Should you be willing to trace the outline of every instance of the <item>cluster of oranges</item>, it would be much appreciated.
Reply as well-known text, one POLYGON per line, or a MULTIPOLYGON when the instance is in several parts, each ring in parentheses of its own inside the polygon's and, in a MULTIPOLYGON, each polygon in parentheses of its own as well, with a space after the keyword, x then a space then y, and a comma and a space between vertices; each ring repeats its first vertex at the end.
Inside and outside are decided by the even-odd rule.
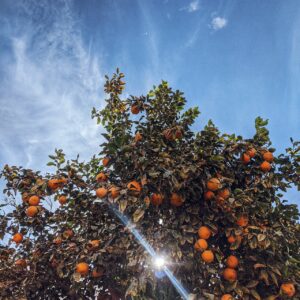
MULTIPOLYGON (((211 237, 212 233, 212 231, 206 226, 201 226, 198 230, 198 234, 199 238, 194 245, 195 250, 201 252, 201 257, 204 262, 208 263, 212 263, 214 260, 214 255, 213 251, 209 250, 208 249, 208 244, 207 240, 211 237)), ((231 255, 225 260, 226 267, 223 272, 223 278, 229 282, 233 282, 237 280, 237 272, 235 269, 238 267, 239 261, 237 257, 233 255, 231 255)), ((222 300, 226 300, 233 299, 231 295, 227 294, 222 296, 222 300)))
MULTIPOLYGON (((264 172, 266 172, 270 171, 272 167, 271 164, 273 162, 274 158, 272 152, 268 151, 264 151, 262 154, 263 161, 260 165, 260 169, 264 172)), ((254 158, 257 152, 254 148, 251 148, 241 155, 241 160, 244 164, 248 164, 250 162, 251 158, 254 158)))
POLYGON ((29 217, 34 217, 38 212, 39 211, 40 197, 36 195, 34 195, 29 197, 27 202, 29 206, 27 207, 26 211, 26 215, 29 217))
POLYGON ((211 237, 212 233, 210 229, 206 226, 201 226, 198 230, 198 234, 199 238, 194 245, 195 250, 198 251, 202 252, 201 255, 202 260, 207 263, 210 263, 214 261, 214 254, 211 250, 207 250, 208 246, 207 240, 211 237))
MULTIPOLYGON (((31 195, 25 191, 22 195, 22 199, 24 203, 28 204, 28 206, 26 210, 26 215, 29 217, 33 217, 37 215, 40 209, 40 206, 39 206, 41 199, 39 195, 33 195, 29 196, 31 195)), ((51 179, 49 180, 47 185, 50 191, 54 192, 61 188, 67 183, 67 179, 63 178, 51 179)), ((67 197, 64 195, 60 195, 62 196, 59 196, 58 200, 61 205, 65 204, 67 201, 67 197)))
MULTIPOLYGON (((108 176, 104 172, 100 172, 96 177, 96 181, 102 186, 96 189, 96 196, 102 199, 109 195, 114 199, 120 195, 120 190, 118 187, 114 186, 108 188, 107 185, 108 180, 108 176)), ((127 190, 136 195, 140 194, 142 190, 142 185, 138 181, 134 180, 127 183, 127 190)), ((183 197, 179 194, 174 192, 170 196, 170 203, 172 206, 179 207, 183 205, 184 201, 183 197)), ((161 193, 157 192, 156 193, 152 193, 150 199, 151 203, 155 206, 159 206, 163 203, 164 197, 161 193)), ((108 166, 110 159, 106 156, 102 161, 104 167, 108 166)))
POLYGON ((223 205, 226 199, 227 200, 230 196, 230 190, 227 188, 222 188, 222 185, 219 179, 217 178, 211 178, 207 183, 206 188, 207 186, 207 190, 204 194, 204 199, 207 200, 211 200, 216 199, 218 204, 221 205, 223 205))

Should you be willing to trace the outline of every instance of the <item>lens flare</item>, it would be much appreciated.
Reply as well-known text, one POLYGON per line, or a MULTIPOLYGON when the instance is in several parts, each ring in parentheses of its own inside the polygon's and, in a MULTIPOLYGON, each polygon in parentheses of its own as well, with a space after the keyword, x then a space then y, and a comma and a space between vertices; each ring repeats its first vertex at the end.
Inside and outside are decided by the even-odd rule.
POLYGON ((154 258, 153 261, 154 266, 158 269, 160 269, 166 265, 166 261, 164 257, 160 256, 158 256, 154 258))
POLYGON ((166 265, 166 260, 164 257, 157 255, 157 254, 153 248, 138 230, 134 227, 130 221, 127 216, 126 216, 118 210, 116 206, 106 201, 106 203, 114 213, 120 220, 130 231, 135 237, 138 241, 150 255, 152 258, 154 266, 164 272, 178 292, 184 300, 188 300, 190 299, 189 294, 186 290, 166 265))

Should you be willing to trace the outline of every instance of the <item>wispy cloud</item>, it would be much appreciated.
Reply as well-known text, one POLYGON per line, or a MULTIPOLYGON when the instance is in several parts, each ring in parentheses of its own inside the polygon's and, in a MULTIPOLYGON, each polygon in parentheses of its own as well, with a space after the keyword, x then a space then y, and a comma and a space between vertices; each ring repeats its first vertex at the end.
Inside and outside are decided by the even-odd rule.
POLYGON ((217 31, 218 30, 222 29, 222 28, 226 27, 228 22, 227 19, 220 17, 214 17, 211 22, 211 25, 213 29, 217 31))
POLYGON ((190 13, 194 12, 200 9, 200 4, 199 0, 193 0, 195 1, 191 1, 188 6, 186 6, 180 9, 181 10, 185 10, 190 13))
POLYGON ((99 108, 102 86, 99 61, 92 53, 92 42, 85 44, 72 11, 71 2, 61 1, 50 2, 46 1, 24 1, 15 6, 17 22, 12 18, 4 21, 6 25, 0 29, 0 34, 5 37, 8 49, 4 59, 0 61, 1 72, 0 87, 0 123, 1 129, 0 154, 2 163, 22 164, 28 167, 42 167, 47 159, 47 155, 53 152, 55 147, 63 148, 70 157, 80 153, 86 158, 96 151, 99 141, 99 134, 94 122, 90 118, 90 111, 93 104, 99 108))

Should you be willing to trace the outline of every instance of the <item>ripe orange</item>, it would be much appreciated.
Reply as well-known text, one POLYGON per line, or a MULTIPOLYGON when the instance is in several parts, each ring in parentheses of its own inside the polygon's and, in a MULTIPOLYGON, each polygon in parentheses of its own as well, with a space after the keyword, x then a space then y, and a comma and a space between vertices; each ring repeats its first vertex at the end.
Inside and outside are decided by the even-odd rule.
POLYGON ((12 239, 16 244, 21 243, 23 239, 23 235, 20 233, 16 233, 12 238, 12 239))
POLYGON ((237 273, 235 269, 229 268, 225 268, 223 272, 223 276, 225 280, 232 282, 234 282, 237 278, 237 273))
POLYGON ((232 255, 231 255, 227 258, 226 263, 226 264, 228 268, 232 268, 234 269, 238 266, 239 262, 238 258, 236 256, 232 255))
POLYGON ((273 154, 269 151, 265 152, 263 155, 263 159, 268 162, 270 163, 273 162, 274 156, 273 158, 273 154))
POLYGON ((21 266, 19 267, 25 268, 27 265, 26 260, 22 259, 18 259, 15 261, 15 265, 17 266, 21 266))
POLYGON ((63 178, 59 178, 61 179, 51 179, 48 181, 48 185, 49 189, 54 190, 58 190, 56 189, 61 188, 67 183, 67 179, 63 178))
POLYGON ((158 206, 162 204, 163 200, 163 198, 161 194, 159 193, 153 193, 151 196, 151 201, 153 205, 158 206))
POLYGON ((69 238, 73 237, 74 233, 71 229, 68 229, 64 231, 63 235, 66 239, 69 238))
POLYGON ((58 200, 61 205, 65 205, 63 204, 67 203, 67 197, 65 195, 61 195, 58 200))
POLYGON ((134 181, 129 182, 127 185, 128 190, 133 191, 139 193, 140 193, 142 189, 140 183, 136 182, 138 181, 132 180, 134 181))
POLYGON ((108 157, 104 157, 106 158, 103 158, 102 163, 105 168, 108 164, 110 160, 108 157))
POLYGON ((215 191, 221 188, 221 184, 219 180, 220 179, 215 178, 211 178, 207 183, 207 186, 208 190, 213 191, 215 191))
POLYGON ((100 173, 96 176, 96 180, 99 182, 103 182, 107 181, 107 177, 106 174, 105 174, 102 172, 100 173))
POLYGON ((218 192, 218 196, 224 199, 225 200, 229 198, 230 194, 230 193, 229 189, 225 188, 219 191, 218 192))
POLYGON ((113 188, 109 188, 111 189, 109 190, 111 194, 111 196, 113 199, 117 198, 120 194, 119 189, 116 187, 111 187, 113 188))
POLYGON ((175 133, 175 138, 177 139, 181 139, 183 135, 182 130, 178 129, 177 129, 175 133))
POLYGON ((213 262, 214 258, 214 255, 212 251, 210 250, 205 250, 201 255, 202 259, 207 263, 209 263, 213 262))
POLYGON ((249 149, 248 149, 246 153, 251 157, 249 158, 253 158, 256 154, 256 149, 255 148, 251 148, 249 149))
POLYGON ((211 191, 206 191, 204 194, 204 199, 207 200, 212 200, 215 196, 215 194, 211 191))
POLYGON ((249 221, 247 216, 240 216, 237 221, 237 223, 236 221, 237 225, 242 226, 240 227, 245 227, 247 226, 249 221))
POLYGON ((104 198, 107 194, 108 192, 106 188, 100 187, 102 188, 98 188, 96 191, 96 196, 99 198, 104 198))
POLYGON ((55 239, 54 237, 53 243, 57 245, 60 245, 62 242, 62 238, 60 237, 56 237, 55 239))
POLYGON ((163 132, 163 134, 166 140, 173 141, 174 139, 174 135, 171 129, 165 129, 163 132))
POLYGON ((205 239, 205 240, 209 239, 212 233, 210 229, 209 228, 205 226, 201 226, 198 230, 198 234, 201 239, 205 239))
POLYGON ((37 196, 31 196, 29 199, 28 203, 30 204, 28 205, 35 206, 39 205, 40 201, 40 198, 37 196))
POLYGON ((262 164, 261 162, 260 168, 263 172, 267 172, 271 170, 271 168, 272 168, 270 163, 266 161, 265 160, 262 164))
POLYGON ((136 143, 137 142, 138 142, 142 140, 142 134, 139 132, 137 132, 134 139, 136 143))
POLYGON ((224 294, 221 298, 221 300, 233 300, 234 298, 229 294, 224 294))
POLYGON ((280 288, 283 294, 287 295, 289 297, 293 297, 295 295, 296 291, 294 284, 290 283, 285 283, 283 284, 282 284, 280 288))
POLYGON ((206 240, 204 239, 198 239, 194 245, 195 250, 198 251, 203 251, 207 249, 208 248, 208 244, 206 240))
POLYGON ((172 193, 170 200, 171 205, 176 206, 174 207, 179 207, 183 205, 184 202, 182 197, 178 194, 176 193, 172 193))
POLYGON ((88 246, 90 250, 93 250, 99 247, 100 245, 100 240, 92 240, 88 242, 88 246))
POLYGON ((96 269, 98 268, 94 268, 92 271, 92 277, 94 278, 98 278, 102 276, 103 275, 103 271, 101 270, 96 269))
POLYGON ((137 105, 133 105, 132 104, 131 109, 132 114, 138 114, 140 111, 138 106, 137 105))
POLYGON ((231 237, 230 235, 227 239, 228 243, 232 244, 233 243, 236 241, 235 237, 231 235, 231 237))
POLYGON ((38 213, 38 209, 37 206, 29 206, 26 211, 26 215, 29 217, 33 217, 38 213))
POLYGON ((76 266, 76 272, 82 275, 87 275, 89 270, 89 265, 87 263, 83 262, 79 263, 76 266))
POLYGON ((250 157, 248 154, 244 153, 241 155, 241 159, 244 164, 248 164, 249 163, 251 158, 250 157))

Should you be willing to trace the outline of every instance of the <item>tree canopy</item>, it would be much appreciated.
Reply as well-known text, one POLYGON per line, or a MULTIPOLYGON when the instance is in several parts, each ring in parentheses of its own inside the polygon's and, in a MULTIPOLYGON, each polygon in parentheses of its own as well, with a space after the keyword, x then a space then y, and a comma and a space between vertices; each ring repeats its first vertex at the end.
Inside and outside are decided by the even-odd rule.
POLYGON ((300 190, 300 142, 292 141, 284 154, 275 155, 266 126, 268 122, 259 117, 255 121, 255 135, 247 139, 235 134, 222 134, 211 120, 200 132, 193 132, 192 126, 199 114, 198 108, 187 108, 183 92, 170 88, 167 82, 163 81, 144 96, 130 96, 124 100, 121 96, 125 86, 124 74, 117 70, 110 79, 106 76, 105 91, 108 95, 104 109, 92 108, 92 117, 105 128, 100 152, 86 162, 79 159, 67 160, 62 150, 56 150, 47 164, 55 170, 47 174, 17 166, 4 166, 1 176, 6 180, 5 195, 1 205, 0 238, 9 240, 0 247, 0 296, 4 299, 98 299, 181 299, 178 291, 165 274, 164 267, 158 272, 153 265, 153 258, 133 233, 133 229, 143 237, 156 253, 164 256, 168 268, 190 295, 191 299, 284 299, 300 297, 300 261, 299 242, 300 238, 299 213, 296 205, 288 204, 283 194, 294 185, 300 190), (122 223, 122 216, 130 221, 122 223))

